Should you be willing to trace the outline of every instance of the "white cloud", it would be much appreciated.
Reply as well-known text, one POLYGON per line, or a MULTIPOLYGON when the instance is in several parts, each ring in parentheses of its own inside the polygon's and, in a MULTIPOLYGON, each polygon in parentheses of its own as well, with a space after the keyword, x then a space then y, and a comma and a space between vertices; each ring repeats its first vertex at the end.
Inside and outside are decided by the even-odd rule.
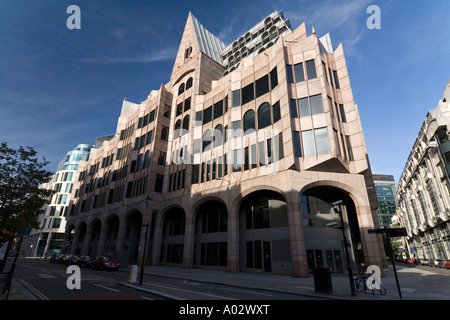
POLYGON ((134 56, 114 57, 108 57, 98 58, 100 57, 80 59, 78 61, 82 62, 93 63, 149 63, 163 61, 171 60, 175 60, 177 52, 177 48, 162 48, 161 50, 157 51, 147 54, 134 56))

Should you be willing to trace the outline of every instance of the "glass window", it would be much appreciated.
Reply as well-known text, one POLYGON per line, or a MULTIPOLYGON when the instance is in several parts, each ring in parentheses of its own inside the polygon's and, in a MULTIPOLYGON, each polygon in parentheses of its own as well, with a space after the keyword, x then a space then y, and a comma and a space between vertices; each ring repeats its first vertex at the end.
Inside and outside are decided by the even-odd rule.
POLYGON ((148 151, 147 150, 145 154, 143 168, 145 169, 149 167, 150 163, 150 152, 148 151))
POLYGON ((352 161, 354 161, 353 152, 352 153, 352 148, 350 140, 350 136, 345 136, 347 148, 349 156, 349 160, 352 161))
POLYGON ((220 101, 214 104, 214 119, 216 119, 221 116, 223 115, 223 100, 220 100, 220 101))
POLYGON ((275 67, 270 73, 271 89, 275 88, 278 84, 277 68, 275 67))
POLYGON ((308 98, 306 97, 297 100, 299 112, 299 116, 302 117, 311 115, 310 114, 310 110, 308 100, 308 98))
POLYGON ((180 119, 176 121, 174 129, 174 139, 178 138, 180 135, 181 124, 181 120, 180 119))
POLYGON ((298 117, 297 110, 296 100, 294 99, 290 99, 290 107, 291 117, 294 118, 298 117))
POLYGON ((338 81, 337 71, 334 71, 333 69, 333 74, 334 78, 335 86, 336 89, 340 89, 339 80, 338 81))
POLYGON ((341 121, 344 122, 346 122, 346 119, 345 112, 343 104, 339 104, 339 108, 341 117, 341 121))
POLYGON ((297 157, 301 157, 301 148, 300 139, 300 135, 299 131, 293 131, 293 135, 294 151, 294 156, 297 157))
POLYGON ((306 131, 302 131, 302 136, 303 146, 304 156, 307 157, 315 156, 315 149, 314 142, 313 131, 312 130, 308 130, 306 131))
MULTIPOLYGON (((168 129, 167 127, 163 127, 161 131, 161 140, 167 141, 168 139, 168 129)), ((119 159, 120 154, 118 153, 117 157, 118 156, 119 159)))
POLYGON ((184 92, 185 88, 185 84, 183 83, 181 84, 180 85, 178 91, 178 95, 182 94, 184 92))
POLYGON ((309 99, 310 99, 311 109, 311 113, 312 115, 319 114, 324 112, 322 98, 322 97, 319 93, 319 95, 310 96, 309 99))
POLYGON ((203 135, 203 144, 202 151, 209 150, 209 148, 208 148, 211 143, 211 138, 212 138, 211 134, 211 130, 206 130, 203 135))
POLYGON ((261 165, 265 165, 265 146, 264 141, 262 141, 258 143, 258 148, 259 164, 261 165))
POLYGON ((255 112, 252 110, 248 110, 244 115, 243 119, 244 133, 245 134, 249 134, 255 131, 255 112))
POLYGON ((281 119, 280 104, 280 102, 278 101, 272 106, 273 122, 274 123, 281 119))
POLYGON ((306 61, 306 67, 308 79, 309 80, 316 78, 317 78, 315 63, 315 62, 314 58, 313 60, 306 61))
POLYGON ((284 145, 282 132, 279 132, 281 133, 277 135, 274 140, 275 145, 275 149, 274 149, 276 153, 275 155, 275 159, 276 161, 281 159, 284 158, 284 145))
POLYGON ((186 115, 183 120, 183 124, 182 126, 183 132, 182 130, 182 135, 187 134, 189 130, 189 124, 190 116, 188 115, 186 115))
POLYGON ((240 90, 235 90, 237 91, 232 91, 232 107, 237 107, 241 105, 240 98, 240 90))
POLYGON ((271 119, 270 108, 270 104, 266 102, 267 103, 263 103, 258 109, 258 129, 261 129, 271 125, 271 119))
POLYGON ((287 79, 288 83, 294 83, 292 69, 292 65, 288 65, 290 64, 286 65, 286 67, 287 79))
POLYGON ((265 93, 269 92, 269 80, 268 75, 267 75, 255 81, 256 95, 256 97, 259 97, 265 94, 265 93))
POLYGON ((198 111, 200 112, 196 112, 195 117, 195 126, 198 127, 196 126, 201 126, 202 124, 202 111, 198 111))
POLYGON ((191 99, 190 97, 186 99, 184 103, 184 110, 185 112, 190 109, 191 103, 191 99))
POLYGON ((253 83, 250 84, 246 86, 247 87, 242 88, 242 105, 244 105, 254 99, 254 90, 253 83))
POLYGON ((304 75, 303 67, 303 63, 299 63, 294 65, 294 69, 295 79, 296 83, 297 83, 301 82, 305 80, 304 75))
POLYGON ((183 105, 182 102, 178 104, 176 108, 176 116, 177 116, 181 115, 183 110, 182 109, 183 105))
POLYGON ((250 146, 251 160, 251 168, 256 168, 257 166, 257 159, 256 148, 256 144, 254 144, 250 146))
POLYGON ((223 126, 219 124, 219 125, 216 126, 214 130, 214 143, 213 145, 214 147, 219 146, 223 144, 223 126))
POLYGON ((186 84, 186 90, 187 90, 192 87, 193 79, 191 76, 187 81, 186 84))
POLYGON ((232 159, 233 161, 232 166, 232 170, 233 172, 237 172, 241 171, 242 167, 242 153, 241 149, 235 149, 237 150, 232 150, 232 159))
POLYGON ((326 127, 322 128, 319 128, 314 130, 316 143, 317 147, 317 154, 320 155, 324 154, 328 154, 331 152, 330 149, 330 144, 328 135, 328 131, 326 127))
POLYGON ((194 164, 192 167, 192 177, 191 183, 193 184, 197 184, 199 181, 199 164, 194 164))
POLYGON ((203 125, 208 123, 212 121, 212 106, 209 107, 203 111, 203 125))

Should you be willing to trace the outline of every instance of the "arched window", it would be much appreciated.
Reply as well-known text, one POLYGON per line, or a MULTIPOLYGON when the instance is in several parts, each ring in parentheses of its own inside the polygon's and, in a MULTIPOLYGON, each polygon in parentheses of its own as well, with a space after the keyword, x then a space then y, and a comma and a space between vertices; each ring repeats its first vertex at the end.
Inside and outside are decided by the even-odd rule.
POLYGON ((167 127, 163 127, 161 131, 161 140, 166 141, 168 140, 168 129, 167 127))
POLYGON ((202 151, 204 151, 210 148, 208 148, 211 143, 212 138, 211 131, 212 130, 206 130, 203 135, 203 144, 202 151))
POLYGON ((187 80, 186 85, 186 90, 190 89, 192 86, 193 82, 193 78, 191 77, 187 80))
POLYGON ((178 138, 180 136, 181 126, 181 119, 180 119, 176 121, 174 129, 174 139, 178 138))
POLYGON ((265 101, 258 109, 258 129, 261 129, 271 125, 271 121, 270 104, 266 102, 265 101))
POLYGON ((219 146, 223 144, 223 126, 219 124, 219 125, 216 126, 214 130, 214 141, 213 146, 215 147, 219 146))
POLYGON ((243 120, 243 124, 244 134, 248 134, 254 132, 255 130, 255 112, 252 110, 248 110, 244 115, 243 120))
POLYGON ((180 85, 178 91, 178 95, 182 94, 184 92, 185 88, 185 84, 183 83, 181 84, 180 85))
POLYGON ((149 167, 150 163, 150 152, 148 151, 146 151, 144 158, 143 169, 147 169, 149 167))
POLYGON ((136 171, 140 171, 142 168, 142 166, 143 154, 141 153, 138 158, 137 165, 137 167, 136 171))
POLYGON ((189 130, 189 122, 190 118, 189 115, 186 115, 183 120, 182 129, 183 129, 181 135, 187 134, 189 130))

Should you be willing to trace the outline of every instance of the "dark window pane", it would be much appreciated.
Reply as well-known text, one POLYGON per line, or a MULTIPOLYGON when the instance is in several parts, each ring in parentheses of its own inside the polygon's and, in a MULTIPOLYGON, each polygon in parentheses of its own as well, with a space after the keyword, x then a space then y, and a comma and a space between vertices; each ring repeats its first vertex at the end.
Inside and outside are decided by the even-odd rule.
POLYGON ((310 111, 308 102, 308 98, 306 97, 307 98, 302 98, 297 100, 299 112, 300 117, 308 116, 310 115, 310 111))
POLYGON ((294 118, 298 117, 296 101, 295 99, 290 99, 290 107, 291 117, 294 118))
POLYGON ((337 71, 334 71, 333 69, 333 73, 335 84, 336 89, 340 89, 339 80, 338 81, 337 71))
POLYGON ((310 61, 306 61, 306 67, 307 71, 308 79, 309 80, 316 78, 317 78, 315 63, 315 60, 308 60, 310 61))
POLYGON ((287 79, 288 83, 294 83, 292 69, 292 65, 288 65, 290 64, 286 65, 286 67, 287 79))
POLYGON ((186 111, 190 109, 191 103, 191 98, 187 98, 184 103, 184 111, 186 111))
POLYGON ((276 67, 270 72, 271 88, 271 89, 275 88, 278 84, 277 68, 276 67))
POLYGON ((214 130, 214 147, 219 146, 223 144, 223 126, 221 125, 217 125, 214 130))
POLYGON ((240 90, 237 90, 232 92, 232 107, 236 107, 241 105, 240 100, 240 90))
POLYGON ((263 103, 258 109, 258 129, 261 129, 271 125, 271 119, 270 108, 270 104, 268 103, 263 103))
POLYGON ((214 105, 214 119, 215 119, 223 115, 223 100, 221 100, 215 104, 214 105))
POLYGON ((263 141, 258 143, 258 147, 259 163, 261 165, 265 165, 265 145, 263 141))
POLYGON ((342 104, 339 104, 339 108, 342 122, 346 122, 345 112, 344 107, 342 104))
POLYGON ((301 82, 305 80, 304 75, 303 67, 303 63, 299 63, 294 65, 294 69, 295 79, 296 83, 301 82))
POLYGON ((180 103, 177 105, 176 112, 176 116, 181 115, 182 111, 182 107, 183 105, 184 104, 180 103))
POLYGON ((205 151, 211 143, 211 132, 212 131, 208 130, 203 134, 203 146, 202 151, 205 151))
POLYGON ((267 75, 263 77, 257 80, 256 80, 255 84, 256 90, 256 97, 262 96, 263 95, 268 92, 269 92, 269 84, 268 75, 267 75))
POLYGON ((186 90, 187 90, 192 87, 193 79, 192 77, 188 79, 186 83, 186 90))
POLYGON ((273 119, 273 123, 275 123, 279 120, 281 119, 280 104, 280 103, 278 100, 272 107, 273 119))
POLYGON ((209 107, 203 111, 203 125, 209 123, 212 119, 212 107, 213 106, 209 107))
POLYGON ((320 94, 318 95, 311 96, 309 97, 311 106, 311 111, 312 115, 319 114, 324 112, 323 107, 322 97, 320 94))
POLYGON ((244 134, 248 134, 255 131, 255 112, 252 110, 250 110, 245 113, 243 118, 244 134))
POLYGON ((253 82, 242 89, 242 105, 244 105, 254 99, 254 93, 253 82))
POLYGON ((201 126, 202 124, 202 112, 200 111, 198 112, 196 112, 195 119, 195 126, 198 127, 196 126, 201 126))
POLYGON ((330 146, 328 134, 328 131, 326 127, 322 128, 319 128, 314 130, 315 137, 317 148, 317 154, 319 155, 324 154, 328 154, 332 151, 330 151, 330 146))

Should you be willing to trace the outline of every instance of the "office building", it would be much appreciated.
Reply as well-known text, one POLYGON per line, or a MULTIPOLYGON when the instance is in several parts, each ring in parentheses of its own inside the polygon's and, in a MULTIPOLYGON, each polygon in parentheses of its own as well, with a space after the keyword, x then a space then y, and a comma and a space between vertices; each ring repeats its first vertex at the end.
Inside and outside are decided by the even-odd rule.
POLYGON ((396 215, 397 203, 397 185, 392 175, 382 175, 374 174, 373 177, 376 192, 379 205, 377 211, 378 218, 381 229, 385 226, 389 227, 391 223, 391 218, 396 215))
POLYGON ((147 240, 146 264, 170 265, 188 268, 207 268, 237 272, 268 272, 306 276, 316 267, 327 267, 335 273, 343 273, 347 268, 341 230, 330 228, 327 224, 338 221, 332 203, 341 200, 345 227, 351 247, 350 257, 352 268, 385 264, 381 235, 367 234, 367 229, 378 227, 376 211, 377 201, 357 106, 354 101, 342 45, 333 50, 329 34, 319 38, 314 32, 308 35, 304 23, 294 30, 282 12, 273 12, 229 45, 225 44, 204 27, 189 13, 169 81, 151 92, 145 101, 138 103, 123 101, 115 136, 91 152, 90 160, 80 165, 74 188, 74 197, 69 210, 65 237, 70 253, 113 256, 123 265, 140 263, 147 240))

